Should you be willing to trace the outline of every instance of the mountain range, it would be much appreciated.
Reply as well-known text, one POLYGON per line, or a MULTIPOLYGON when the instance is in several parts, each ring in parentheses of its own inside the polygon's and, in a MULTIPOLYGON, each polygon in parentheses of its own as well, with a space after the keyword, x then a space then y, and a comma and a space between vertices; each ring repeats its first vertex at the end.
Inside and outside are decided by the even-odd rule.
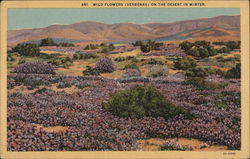
POLYGON ((67 39, 79 41, 124 41, 133 40, 158 39, 164 40, 169 39, 178 39, 207 37, 211 38, 226 37, 240 39, 240 15, 234 15, 232 16, 219 16, 210 18, 206 18, 190 20, 167 23, 147 23, 145 24, 125 23, 108 24, 92 21, 84 21, 68 25, 52 25, 47 27, 41 28, 24 29, 12 30, 8 30, 8 45, 11 46, 15 45, 19 43, 26 42, 34 40, 38 40, 49 37, 52 38, 56 38, 67 39))

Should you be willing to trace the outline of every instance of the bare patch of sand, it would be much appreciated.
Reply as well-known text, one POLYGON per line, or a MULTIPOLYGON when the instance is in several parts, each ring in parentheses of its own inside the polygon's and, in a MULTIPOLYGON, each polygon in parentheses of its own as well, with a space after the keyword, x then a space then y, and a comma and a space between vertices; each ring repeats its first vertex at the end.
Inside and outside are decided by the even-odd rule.
POLYGON ((24 94, 28 94, 33 93, 38 89, 33 89, 31 90, 27 89, 27 86, 20 85, 22 86, 15 86, 14 88, 10 89, 8 89, 8 93, 15 93, 20 92, 24 94))
POLYGON ((174 142, 179 145, 184 146, 188 146, 192 148, 193 150, 191 151, 223 151, 228 149, 228 147, 223 145, 213 145, 206 147, 203 146, 207 143, 196 139, 178 138, 161 139, 159 138, 149 138, 151 139, 142 140, 138 140, 137 143, 140 150, 145 151, 159 151, 161 150, 161 146, 165 143, 169 141, 174 142))
POLYGON ((52 126, 50 127, 44 127, 43 129, 47 132, 66 132, 64 131, 69 130, 69 127, 61 126, 52 126))
POLYGON ((135 56, 136 56, 140 53, 140 49, 138 49, 133 51, 122 53, 114 54, 110 54, 110 57, 116 58, 119 57, 135 56))
POLYGON ((64 132, 68 130, 69 130, 70 127, 64 126, 56 126, 44 127, 44 126, 39 124, 35 124, 37 130, 38 129, 42 129, 47 132, 64 132))
POLYGON ((217 69, 218 69, 225 72, 229 70, 229 68, 220 67, 216 66, 211 66, 212 68, 217 69))

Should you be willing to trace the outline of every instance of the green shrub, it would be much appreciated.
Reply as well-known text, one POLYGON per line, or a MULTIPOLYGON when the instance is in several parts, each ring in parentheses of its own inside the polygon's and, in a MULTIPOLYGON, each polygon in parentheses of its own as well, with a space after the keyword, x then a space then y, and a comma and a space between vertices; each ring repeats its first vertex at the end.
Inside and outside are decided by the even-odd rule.
POLYGON ((98 69, 90 67, 91 66, 86 66, 86 68, 83 72, 84 75, 86 76, 90 76, 91 75, 96 76, 100 75, 100 71, 98 69))
POLYGON ((215 74, 219 75, 223 75, 223 71, 222 71, 218 69, 214 69, 210 67, 203 67, 199 66, 197 67, 191 68, 186 71, 185 75, 189 77, 205 77, 209 75, 215 74))
POLYGON ((138 59, 135 57, 133 57, 132 60, 132 62, 138 62, 138 59))
POLYGON ((81 53, 77 53, 79 52, 75 53, 74 52, 73 59, 77 60, 80 59, 81 59, 81 53))
POLYGON ((51 89, 43 88, 37 90, 32 94, 40 94, 47 91, 51 91, 51 89))
POLYGON ((22 64, 26 62, 25 59, 20 59, 18 63, 18 64, 22 64))
POLYGON ((39 45, 40 46, 57 46, 57 45, 52 38, 44 38, 46 39, 42 39, 39 45))
POLYGON ((68 57, 63 57, 65 58, 56 57, 58 58, 55 58, 49 61, 48 63, 50 63, 58 67, 60 67, 67 68, 73 64, 73 62, 72 58, 68 57))
POLYGON ((155 58, 150 58, 146 63, 145 61, 144 65, 148 64, 155 65, 164 65, 164 63, 162 61, 154 59, 155 58))
POLYGON ((150 70, 149 75, 151 77, 157 77, 164 76, 168 74, 168 70, 167 66, 157 65, 153 66, 150 70))
POLYGON ((136 86, 129 89, 120 91, 114 93, 108 101, 108 102, 104 104, 104 108, 105 110, 110 112, 114 115, 116 115, 122 117, 141 118, 146 116, 157 117, 163 117, 167 119, 176 115, 181 114, 186 112, 181 108, 175 106, 167 100, 166 101, 164 97, 155 87, 151 86, 136 86))
POLYGON ((27 43, 22 43, 24 44, 19 44, 12 49, 12 52, 17 52, 21 55, 26 56, 30 56, 35 57, 33 56, 38 56, 40 55, 40 51, 39 47, 35 44, 27 43))
POLYGON ((174 63, 174 67, 177 69, 186 70, 190 68, 196 67, 197 63, 196 65, 196 60, 193 58, 189 56, 185 56, 187 57, 184 57, 180 59, 179 59, 174 63))
POLYGON ((62 67, 65 68, 69 68, 67 67, 72 66, 72 63, 70 61, 66 61, 65 64, 64 62, 62 67))
POLYGON ((138 66, 134 63, 130 63, 132 64, 128 64, 124 66, 123 70, 130 69, 135 69, 140 70, 138 66))
POLYGON ((225 75, 226 78, 240 78, 241 76, 241 64, 239 63, 237 63, 235 67, 227 71, 225 75))
POLYGON ((195 86, 198 90, 202 90, 219 89, 223 88, 227 85, 223 83, 219 83, 207 81, 206 80, 204 77, 190 77, 186 79, 184 83, 187 84, 189 84, 195 86))
POLYGON ((73 86, 71 84, 62 82, 59 82, 57 86, 57 88, 62 89, 63 88, 67 88, 73 86))
POLYGON ((114 59, 114 61, 121 62, 121 61, 125 61, 127 59, 124 57, 118 57, 114 59))
POLYGON ((91 53, 84 53, 83 55, 82 53, 81 59, 89 59, 94 58, 92 59, 97 58, 97 56, 91 53))

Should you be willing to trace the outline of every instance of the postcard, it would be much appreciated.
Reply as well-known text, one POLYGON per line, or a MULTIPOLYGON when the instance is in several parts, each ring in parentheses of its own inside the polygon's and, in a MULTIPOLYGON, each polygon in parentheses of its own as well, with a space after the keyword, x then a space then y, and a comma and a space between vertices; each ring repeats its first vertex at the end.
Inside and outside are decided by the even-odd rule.
POLYGON ((5 1, 1 3, 1 154, 1 158, 11 159, 28 158, 34 159, 43 158, 78 159, 82 158, 95 159, 103 158, 122 159, 150 159, 183 158, 228 159, 249 158, 249 21, 249 1, 134 1, 130 0, 118 1, 82 1, 5 1))

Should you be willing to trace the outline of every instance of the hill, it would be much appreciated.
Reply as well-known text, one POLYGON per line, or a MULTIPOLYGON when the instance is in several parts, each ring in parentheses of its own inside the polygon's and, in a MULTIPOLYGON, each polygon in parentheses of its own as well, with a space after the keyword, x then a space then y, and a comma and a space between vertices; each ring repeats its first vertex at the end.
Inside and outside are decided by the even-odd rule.
POLYGON ((106 24, 98 22, 90 21, 85 21, 73 24, 67 25, 53 25, 43 28, 42 28, 11 30, 8 31, 8 45, 11 46, 15 45, 18 43, 37 40, 48 37, 55 38, 66 39, 64 40, 70 39, 88 41, 124 41, 133 40, 156 39, 166 39, 175 40, 191 38, 210 37, 224 37, 222 36, 237 38, 237 40, 240 36, 240 15, 234 16, 220 16, 209 18, 205 18, 192 20, 182 21, 170 23, 154 23, 140 24, 128 23, 106 24))

